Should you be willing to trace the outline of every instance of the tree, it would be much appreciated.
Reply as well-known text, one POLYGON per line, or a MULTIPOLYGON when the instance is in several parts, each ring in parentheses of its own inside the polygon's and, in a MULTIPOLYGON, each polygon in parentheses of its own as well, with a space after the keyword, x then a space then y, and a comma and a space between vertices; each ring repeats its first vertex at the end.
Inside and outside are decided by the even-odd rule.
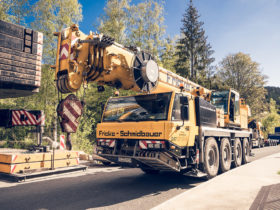
POLYGON ((193 5, 192 0, 190 0, 189 6, 185 12, 182 21, 183 25, 181 29, 181 37, 178 42, 177 48, 178 52, 178 59, 175 66, 177 72, 182 76, 188 77, 189 76, 191 80, 196 81, 198 76, 201 76, 197 73, 203 72, 200 74, 205 77, 205 73, 206 69, 210 67, 211 63, 215 60, 211 57, 214 52, 211 48, 211 45, 207 41, 207 36, 205 36, 205 32, 202 27, 204 23, 199 21, 199 17, 197 9, 193 5))
POLYGON ((145 2, 139 3, 130 7, 129 24, 128 41, 130 45, 136 46, 151 53, 151 54, 155 56, 159 56, 161 49, 163 45, 163 36, 165 32, 164 19, 163 13, 164 9, 162 1, 150 0, 146 0, 145 2))
POLYGON ((0 19, 5 21, 14 23, 22 25, 25 25, 26 22, 25 19, 29 14, 30 10, 30 1, 28 0, 1 0, 0 3, 0 19))
POLYGON ((130 0, 108 0, 106 5, 104 9, 105 14, 104 14, 99 18, 100 24, 98 28, 99 32, 100 32, 109 36, 115 39, 115 41, 122 44, 126 44, 126 37, 128 22, 128 14, 130 6, 130 0))
POLYGON ((82 7, 78 0, 38 0, 33 7, 34 17, 36 17, 33 23, 31 24, 32 28, 41 32, 44 34, 44 38, 43 59, 45 64, 54 64, 56 56, 56 46, 57 44, 56 37, 53 36, 53 32, 57 32, 62 30, 63 28, 68 27, 75 23, 78 24, 82 19, 82 7))
POLYGON ((100 32, 115 38, 116 41, 128 46, 129 45, 139 47, 143 50, 149 51, 151 53, 155 56, 159 56, 161 50, 163 45, 163 36, 165 32, 165 27, 163 23, 164 22, 162 1, 158 0, 147 0, 143 2, 136 4, 131 4, 131 0, 108 0, 104 10, 105 13, 99 18, 100 24, 98 28, 100 32))
POLYGON ((270 132, 270 134, 274 133, 274 128, 278 126, 280 126, 280 116, 277 112, 276 103, 271 97, 269 105, 269 113, 263 118, 262 123, 262 124, 264 128, 264 133, 266 137, 270 132))
POLYGON ((9 9, 10 9, 11 1, 12 0, 1 0, 0 3, 0 20, 6 21, 10 21, 11 17, 8 13, 9 9))
POLYGON ((265 88, 267 91, 267 97, 266 97, 268 102, 269 102, 271 98, 276 101, 276 107, 278 107, 279 111, 280 114, 280 87, 266 86, 265 88))
POLYGON ((174 67, 177 59, 178 59, 176 55, 176 43, 177 37, 172 38, 168 37, 164 42, 163 48, 162 52, 160 56, 160 64, 165 68, 171 71, 175 72, 175 68, 174 67))
POLYGON ((264 87, 266 78, 261 72, 259 68, 259 64, 255 62, 251 59, 250 55, 239 52, 239 53, 229 55, 222 60, 219 65, 217 75, 221 85, 222 83, 222 88, 233 88, 237 90, 240 94, 240 96, 246 99, 247 104, 249 104, 251 108, 253 116, 257 115, 265 110, 265 99, 266 91, 264 87))

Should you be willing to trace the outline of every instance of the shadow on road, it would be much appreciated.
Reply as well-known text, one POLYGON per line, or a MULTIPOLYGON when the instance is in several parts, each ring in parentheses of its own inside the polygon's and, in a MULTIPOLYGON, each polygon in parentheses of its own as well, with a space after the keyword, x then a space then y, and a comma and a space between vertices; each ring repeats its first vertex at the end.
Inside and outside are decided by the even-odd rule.
POLYGON ((31 183, 3 189, 0 189, 0 206, 4 209, 82 209, 104 207, 135 199, 152 194, 156 195, 174 188, 187 189, 191 188, 205 180, 199 178, 189 177, 175 173, 161 173, 157 175, 147 175, 137 169, 126 169, 117 172, 90 174, 82 176, 52 180, 41 182, 31 183))

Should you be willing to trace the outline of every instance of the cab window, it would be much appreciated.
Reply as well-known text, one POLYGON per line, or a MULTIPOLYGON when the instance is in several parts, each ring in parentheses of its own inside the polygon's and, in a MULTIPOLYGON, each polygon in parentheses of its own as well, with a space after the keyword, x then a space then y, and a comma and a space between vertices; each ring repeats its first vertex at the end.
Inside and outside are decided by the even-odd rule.
POLYGON ((181 117, 181 107, 180 100, 180 96, 182 96, 182 94, 176 94, 174 100, 172 112, 172 116, 171 119, 175 121, 178 120, 182 120, 181 117))

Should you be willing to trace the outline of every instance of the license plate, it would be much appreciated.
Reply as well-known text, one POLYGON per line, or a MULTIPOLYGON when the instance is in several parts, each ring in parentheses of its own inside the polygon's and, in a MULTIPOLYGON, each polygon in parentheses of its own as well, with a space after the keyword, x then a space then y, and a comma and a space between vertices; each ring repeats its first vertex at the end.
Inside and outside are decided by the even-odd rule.
POLYGON ((132 162, 131 158, 119 157, 118 160, 120 162, 127 163, 131 163, 132 162))

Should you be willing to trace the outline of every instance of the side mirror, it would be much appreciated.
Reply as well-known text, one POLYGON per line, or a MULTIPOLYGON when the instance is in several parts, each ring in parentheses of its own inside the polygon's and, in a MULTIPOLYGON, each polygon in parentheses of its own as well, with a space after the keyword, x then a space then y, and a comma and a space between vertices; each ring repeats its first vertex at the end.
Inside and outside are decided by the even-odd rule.
POLYGON ((183 105, 188 105, 188 97, 184 96, 180 96, 180 104, 183 105))
POLYGON ((181 108, 181 116, 182 120, 188 120, 189 118, 189 114, 188 105, 182 105, 181 108))
POLYGON ((101 109, 100 116, 101 114, 100 119, 101 121, 103 113, 104 112, 105 104, 101 104, 101 109))

